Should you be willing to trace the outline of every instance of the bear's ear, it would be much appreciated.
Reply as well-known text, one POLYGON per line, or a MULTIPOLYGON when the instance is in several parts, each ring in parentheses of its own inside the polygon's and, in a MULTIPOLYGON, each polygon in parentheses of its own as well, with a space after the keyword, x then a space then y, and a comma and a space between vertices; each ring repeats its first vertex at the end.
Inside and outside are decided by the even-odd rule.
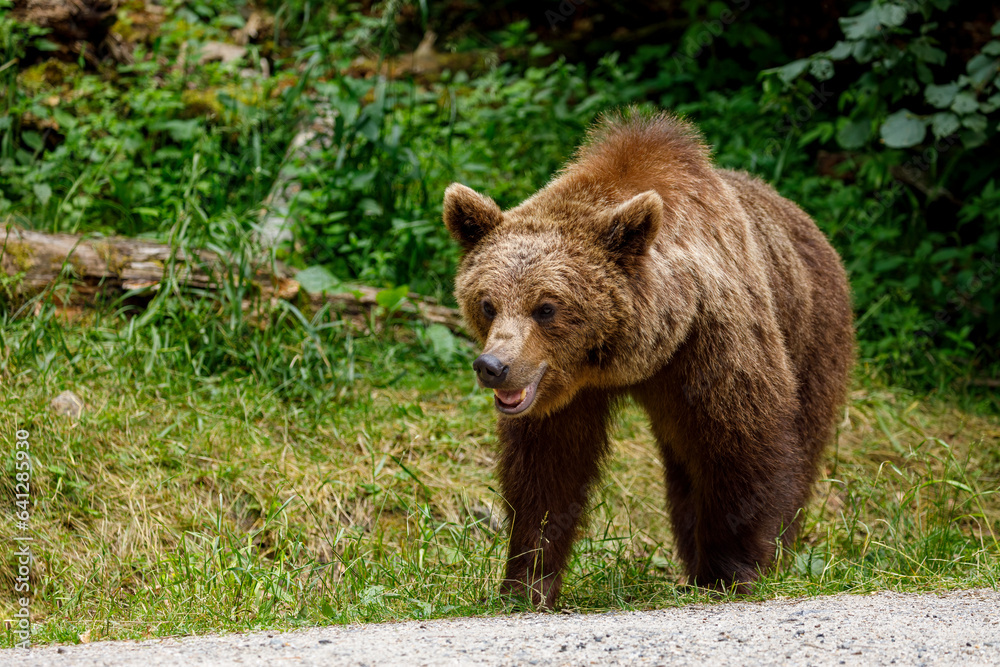
POLYGON ((463 247, 467 251, 471 249, 502 221, 502 212, 494 201, 461 184, 453 183, 445 191, 443 210, 443 220, 450 233, 463 247))
POLYGON ((655 191, 651 190, 639 194, 619 205, 610 215, 603 235, 606 247, 615 258, 625 260, 645 254, 661 228, 664 214, 662 197, 655 191))

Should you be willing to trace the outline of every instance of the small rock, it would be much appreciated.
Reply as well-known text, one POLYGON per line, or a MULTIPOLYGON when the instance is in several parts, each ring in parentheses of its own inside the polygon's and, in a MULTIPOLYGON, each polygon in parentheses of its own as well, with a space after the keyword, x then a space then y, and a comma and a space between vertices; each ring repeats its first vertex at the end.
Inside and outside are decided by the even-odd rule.
POLYGON ((61 393, 50 402, 50 407, 56 414, 77 419, 82 415, 84 404, 83 400, 72 391, 66 390, 61 393))
POLYGON ((215 61, 220 61, 224 64, 235 62, 243 59, 247 52, 246 48, 241 46, 214 41, 209 41, 202 44, 201 55, 199 61, 202 64, 215 61))

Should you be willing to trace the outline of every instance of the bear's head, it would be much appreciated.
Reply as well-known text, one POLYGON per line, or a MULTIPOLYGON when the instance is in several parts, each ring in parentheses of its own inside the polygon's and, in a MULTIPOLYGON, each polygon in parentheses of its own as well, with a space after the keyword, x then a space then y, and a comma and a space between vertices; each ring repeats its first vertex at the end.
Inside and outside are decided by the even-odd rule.
POLYGON ((481 385, 494 390, 496 410, 505 415, 543 415, 565 406, 582 387, 604 384, 621 340, 621 330, 635 320, 637 305, 633 282, 661 226, 664 202, 655 191, 641 192, 616 205, 605 206, 568 201, 562 197, 536 197, 504 213, 493 200, 459 184, 452 184, 445 193, 443 220, 452 235, 466 251, 456 279, 456 296, 470 331, 483 343, 482 354, 472 364, 481 385))

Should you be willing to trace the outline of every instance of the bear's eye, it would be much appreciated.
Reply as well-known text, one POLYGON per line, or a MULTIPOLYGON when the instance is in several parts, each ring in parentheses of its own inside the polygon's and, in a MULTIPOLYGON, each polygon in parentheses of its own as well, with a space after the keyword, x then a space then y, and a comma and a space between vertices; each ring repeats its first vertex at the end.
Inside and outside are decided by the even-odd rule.
POLYGON ((556 315, 556 307, 549 303, 545 303, 538 306, 533 313, 533 318, 540 323, 546 323, 551 321, 556 315))
POLYGON ((481 304, 484 315, 490 320, 494 319, 496 315, 496 311, 493 305, 489 299, 484 299, 481 304))

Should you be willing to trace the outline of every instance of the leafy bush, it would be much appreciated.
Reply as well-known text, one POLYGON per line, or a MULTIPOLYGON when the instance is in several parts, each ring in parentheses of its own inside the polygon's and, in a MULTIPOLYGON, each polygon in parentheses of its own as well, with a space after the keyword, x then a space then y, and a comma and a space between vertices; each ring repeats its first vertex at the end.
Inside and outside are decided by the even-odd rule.
POLYGON ((1000 235, 995 174, 999 165, 995 147, 1000 117, 1000 22, 991 26, 994 38, 976 46, 972 56, 953 48, 950 53, 940 47, 952 41, 946 27, 957 11, 968 11, 971 4, 948 0, 903 2, 877 1, 863 5, 863 12, 841 20, 844 38, 827 50, 764 72, 767 104, 783 110, 810 108, 810 129, 799 142, 836 149, 840 168, 832 175, 852 182, 863 194, 839 224, 835 240, 843 249, 853 278, 863 355, 918 383, 979 374, 999 361, 1000 316, 995 304, 1000 293, 998 243, 1000 235), (811 97, 838 104, 806 104, 811 97))
POLYGON ((615 84, 624 75, 613 56, 589 73, 583 65, 571 65, 560 59, 548 66, 520 68, 505 63, 487 75, 472 79, 461 72, 423 88, 410 81, 358 80, 337 76, 315 86, 315 97, 334 108, 335 123, 329 146, 310 153, 293 171, 302 188, 292 208, 292 217, 300 223, 296 237, 304 260, 325 265, 337 276, 378 284, 408 284, 418 291, 448 298, 459 251, 441 225, 442 191, 455 179, 490 194, 503 206, 512 206, 544 184, 566 159, 598 111, 629 101, 615 84))
MULTIPOLYGON (((246 70, 220 63, 197 63, 200 44, 226 33, 217 23, 191 24, 200 16, 182 5, 169 15, 157 39, 136 45, 131 64, 121 64, 94 72, 77 63, 50 58, 20 70, 11 67, 3 74, 8 91, 0 103, 0 215, 12 213, 30 226, 51 231, 99 231, 131 235, 167 232, 179 219, 192 218, 198 231, 210 220, 234 211, 240 215, 266 195, 294 128, 301 89, 287 76, 263 77, 257 57, 246 70)), ((0 16, 0 37, 7 58, 23 58, 28 40, 41 32, 38 28, 21 25, 0 16)), ((198 3, 195 7, 211 14, 210 9, 198 3)))
MULTIPOLYGON (((688 115, 704 131, 720 165, 756 171, 812 214, 840 251, 852 276, 862 358, 906 381, 926 385, 995 373, 998 360, 998 211, 996 138, 1000 101, 996 72, 1000 43, 971 1, 874 1, 842 20, 843 40, 809 57, 788 61, 789 38, 777 33, 771 5, 689 3, 677 11, 689 14, 675 38, 573 63, 538 41, 539 26, 520 20, 488 33, 493 48, 512 57, 472 74, 445 68, 437 76, 393 79, 349 75, 358 58, 371 59, 373 71, 405 41, 396 33, 406 20, 424 30, 444 10, 389 1, 367 12, 343 2, 324 5, 296 0, 270 3, 271 22, 239 66, 197 62, 200 47, 210 40, 224 41, 247 20, 251 7, 235 0, 169 3, 153 38, 137 41, 131 64, 92 64, 37 57, 51 47, 42 31, 0 16, 0 44, 5 62, 24 60, 0 70, 3 114, 0 118, 0 214, 41 229, 160 235, 185 222, 193 244, 211 228, 235 219, 243 231, 255 223, 302 119, 329 119, 334 129, 284 168, 302 186, 291 204, 297 240, 283 257, 298 268, 315 267, 338 280, 402 286, 449 301, 458 252, 440 224, 441 193, 451 181, 462 181, 510 207, 540 188, 569 156, 593 118, 604 109, 630 103, 655 104, 688 115), (955 20, 983 27, 969 46, 953 35, 955 20)), ((482 34, 457 31, 450 48, 476 47, 482 34)))

